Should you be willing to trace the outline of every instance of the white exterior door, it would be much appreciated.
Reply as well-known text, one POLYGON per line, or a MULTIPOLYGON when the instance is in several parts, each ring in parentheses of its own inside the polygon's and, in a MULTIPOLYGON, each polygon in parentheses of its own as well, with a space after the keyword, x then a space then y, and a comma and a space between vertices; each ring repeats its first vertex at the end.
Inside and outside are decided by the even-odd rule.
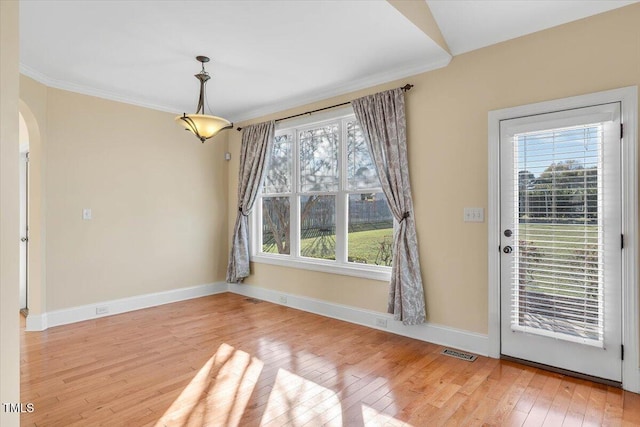
POLYGON ((500 280, 501 354, 513 357, 619 382, 622 378, 621 346, 622 342, 621 269, 621 157, 620 102, 505 120, 500 123, 500 280))

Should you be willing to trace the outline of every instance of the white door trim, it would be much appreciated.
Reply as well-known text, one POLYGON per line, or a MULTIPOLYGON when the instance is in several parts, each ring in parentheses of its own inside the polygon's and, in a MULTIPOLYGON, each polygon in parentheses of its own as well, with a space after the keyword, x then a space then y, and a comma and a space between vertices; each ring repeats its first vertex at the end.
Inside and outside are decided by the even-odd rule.
POLYGON ((500 357, 500 170, 500 124, 502 120, 605 103, 622 102, 622 114, 621 119, 624 126, 624 135, 622 145, 622 226, 625 244, 622 256, 622 299, 623 303, 622 324, 622 338, 625 353, 622 365, 622 384, 624 389, 640 393, 639 347, 638 330, 640 323, 638 304, 639 297, 637 279, 638 209, 638 156, 636 147, 638 127, 638 92, 637 85, 623 88, 498 110, 490 111, 488 117, 488 174, 489 194, 487 218, 488 224, 488 258, 489 356, 496 358, 500 357))

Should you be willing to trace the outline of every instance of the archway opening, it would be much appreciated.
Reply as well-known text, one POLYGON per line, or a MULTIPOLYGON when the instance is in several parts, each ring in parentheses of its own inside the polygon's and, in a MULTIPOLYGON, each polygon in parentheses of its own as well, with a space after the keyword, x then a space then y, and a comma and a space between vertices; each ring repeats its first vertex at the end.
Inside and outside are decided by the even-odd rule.
POLYGON ((44 314, 46 310, 44 276, 44 217, 43 156, 43 143, 40 123, 30 106, 20 98, 19 107, 20 126, 19 130, 20 154, 21 160, 28 151, 28 172, 24 175, 29 177, 25 185, 25 224, 28 224, 28 235, 21 234, 21 238, 28 237, 27 245, 28 251, 25 258, 26 269, 24 273, 26 277, 26 296, 25 301, 20 296, 21 306, 25 303, 28 310, 26 324, 26 331, 37 331, 46 329, 44 314))
POLYGON ((29 133, 27 125, 23 115, 19 112, 19 150, 20 154, 19 161, 19 180, 20 212, 20 270, 19 293, 19 308, 21 313, 26 317, 29 312, 28 295, 29 289, 28 273, 29 243, 29 227, 28 223, 29 201, 29 163, 29 133))

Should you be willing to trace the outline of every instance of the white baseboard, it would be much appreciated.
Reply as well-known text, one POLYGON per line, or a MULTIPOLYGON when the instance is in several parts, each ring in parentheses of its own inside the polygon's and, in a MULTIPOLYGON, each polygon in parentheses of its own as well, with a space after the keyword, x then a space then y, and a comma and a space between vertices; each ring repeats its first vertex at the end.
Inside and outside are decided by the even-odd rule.
POLYGON ((47 313, 39 314, 35 314, 29 313, 26 318, 26 322, 25 331, 42 331, 47 329, 47 313))
MULTIPOLYGON (((633 369, 631 374, 627 376, 623 376, 623 389, 639 394, 640 394, 640 369, 633 369)), ((631 360, 630 363, 634 363, 631 360)))
MULTIPOLYGON (((151 307, 226 292, 230 292, 325 316, 419 340, 467 351, 484 356, 489 355, 489 337, 485 335, 434 324, 406 326, 388 314, 353 307, 276 291, 245 284, 217 282, 193 287, 177 289, 64 309, 41 314, 28 314, 26 321, 26 331, 43 331, 47 328, 151 307), (107 307, 108 313, 98 315, 95 310, 99 307, 107 307)), ((625 380, 624 389, 640 394, 640 369, 636 377, 625 380)))
POLYGON ((424 341, 455 348, 486 356, 489 351, 488 336, 434 324, 406 326, 388 314, 275 291, 250 285, 219 282, 187 288, 183 288, 80 306, 38 314, 31 314, 26 317, 26 331, 42 331, 48 328, 107 316, 220 293, 229 292, 263 300, 301 310, 424 341), (97 308, 106 308, 107 313, 97 314, 97 308))
POLYGON ((250 285, 229 283, 230 292, 286 306, 372 328, 381 330, 416 339, 471 352, 477 354, 487 356, 489 352, 488 336, 439 325, 429 324, 410 326, 405 326, 401 322, 393 320, 391 315, 382 313, 300 296, 275 291, 250 285))
POLYGON ((215 294, 229 291, 227 283, 219 282, 191 287, 175 289, 167 291, 131 297, 57 310, 37 315, 28 315, 26 321, 26 331, 41 331, 51 327, 93 319, 156 306, 215 294), (97 314, 97 308, 106 308, 106 312, 102 314, 97 314))

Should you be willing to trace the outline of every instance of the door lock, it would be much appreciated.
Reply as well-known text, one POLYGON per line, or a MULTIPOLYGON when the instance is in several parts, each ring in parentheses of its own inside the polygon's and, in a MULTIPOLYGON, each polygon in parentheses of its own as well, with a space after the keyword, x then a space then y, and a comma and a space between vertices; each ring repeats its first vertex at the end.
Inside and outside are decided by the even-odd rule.
POLYGON ((511 237, 512 235, 512 230, 508 229, 507 228, 504 232, 504 235, 507 237, 511 237))

